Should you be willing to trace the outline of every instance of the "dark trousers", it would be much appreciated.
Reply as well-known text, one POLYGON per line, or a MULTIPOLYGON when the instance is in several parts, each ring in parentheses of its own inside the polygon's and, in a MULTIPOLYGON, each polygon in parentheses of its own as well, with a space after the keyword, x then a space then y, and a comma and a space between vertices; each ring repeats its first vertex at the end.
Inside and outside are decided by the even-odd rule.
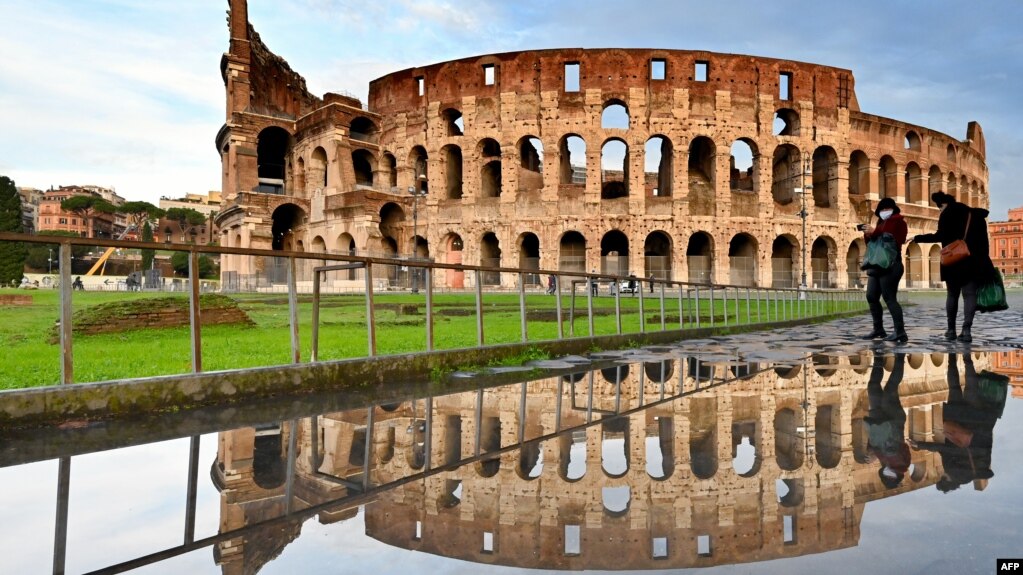
POLYGON ((961 294, 964 304, 963 308, 964 314, 963 329, 971 329, 977 307, 977 283, 971 280, 965 283, 958 279, 946 281, 946 288, 947 292, 946 305, 947 327, 951 330, 955 330, 958 311, 959 298, 961 294))
POLYGON ((883 299, 892 317, 896 333, 903 332, 905 328, 902 308, 897 299, 897 292, 899 283, 904 273, 904 267, 900 257, 895 263, 888 273, 879 277, 868 277, 866 292, 866 297, 873 320, 873 327, 875 331, 883 331, 883 309, 880 302, 883 299))

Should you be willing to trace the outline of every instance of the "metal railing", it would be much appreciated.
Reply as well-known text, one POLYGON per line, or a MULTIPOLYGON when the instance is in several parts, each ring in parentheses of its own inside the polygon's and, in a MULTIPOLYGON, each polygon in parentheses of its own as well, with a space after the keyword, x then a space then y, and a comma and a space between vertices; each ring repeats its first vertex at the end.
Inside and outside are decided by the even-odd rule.
POLYGON ((74 382, 73 370, 71 248, 77 245, 180 251, 188 253, 189 271, 188 286, 192 373, 201 373, 203 362, 199 296, 203 281, 198 276, 200 254, 273 258, 283 262, 289 308, 290 362, 301 363, 298 314, 298 269, 311 271, 313 296, 311 362, 318 362, 320 295, 324 273, 363 270, 363 292, 367 335, 366 357, 376 356, 376 312, 374 267, 405 267, 422 270, 426 341, 424 352, 434 351, 434 278, 440 269, 464 273, 474 294, 476 347, 486 346, 483 300, 485 277, 516 276, 521 342, 557 341, 530 338, 527 317, 526 288, 533 285, 532 276, 554 276, 554 303, 558 340, 566 337, 563 296, 568 296, 568 337, 597 337, 595 304, 600 296, 600 287, 610 282, 616 289, 608 290, 614 302, 614 334, 624 335, 622 308, 623 286, 632 283, 637 287, 627 296, 638 299, 638 332, 696 329, 717 326, 729 328, 808 318, 867 308, 861 290, 791 289, 687 282, 571 271, 491 267, 416 260, 198 245, 133 242, 90 238, 70 238, 9 233, 0 233, 0 242, 59 244, 60 302, 59 336, 62 385, 74 382), (576 335, 576 315, 585 311, 587 333, 576 335), (580 288, 585 298, 585 308, 576 308, 580 288), (668 307, 678 314, 669 328, 668 307), (652 330, 647 321, 648 305, 655 323, 652 330))

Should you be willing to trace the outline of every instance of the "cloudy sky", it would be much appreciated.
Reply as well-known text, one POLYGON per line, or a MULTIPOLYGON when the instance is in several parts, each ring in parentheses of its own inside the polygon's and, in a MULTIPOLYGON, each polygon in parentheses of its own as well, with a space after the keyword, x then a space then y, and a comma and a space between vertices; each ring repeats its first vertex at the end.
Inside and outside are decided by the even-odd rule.
MULTIPOLYGON (((370 80, 395 70, 473 55, 536 48, 577 47, 617 47, 697 49, 807 61, 852 69, 861 110, 935 129, 962 140, 969 120, 980 121, 987 139, 993 219, 1004 219, 1008 207, 1023 205, 1023 193, 1012 179, 1013 168, 1023 157, 1023 113, 1018 105, 1023 89, 1023 1, 999 0, 977 3, 937 0, 835 2, 707 1, 654 0, 649 2, 449 0, 249 0, 250 19, 269 47, 304 75, 313 93, 348 92, 364 99, 370 80)), ((212 142, 224 119, 224 96, 218 66, 228 43, 225 0, 0 0, 4 32, 0 37, 0 170, 21 185, 42 188, 75 183, 114 187, 126 198, 151 200, 220 188, 219 159, 212 142)))

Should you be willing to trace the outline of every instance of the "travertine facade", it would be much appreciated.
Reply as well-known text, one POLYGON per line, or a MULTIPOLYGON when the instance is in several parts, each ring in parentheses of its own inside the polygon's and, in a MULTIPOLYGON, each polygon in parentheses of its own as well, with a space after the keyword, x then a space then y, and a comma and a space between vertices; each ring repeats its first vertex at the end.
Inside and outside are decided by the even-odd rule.
MULTIPOLYGON (((578 569, 672 568, 765 560, 856 546, 864 505, 870 501, 934 485, 944 472, 938 454, 913 450, 913 466, 899 487, 887 489, 878 478, 879 463, 870 459, 864 422, 868 408, 867 383, 871 359, 867 354, 838 359, 818 357, 816 363, 759 371, 759 366, 720 361, 700 363, 694 358, 657 361, 528 382, 524 396, 521 384, 485 390, 481 400, 474 391, 432 398, 430 443, 426 443, 426 401, 374 407, 371 424, 366 410, 327 414, 290 424, 222 433, 214 477, 222 494, 222 533, 282 515, 286 506, 287 445, 297 429, 293 510, 346 497, 344 480, 360 484, 367 455, 372 486, 381 486, 421 472, 428 468, 452 468, 378 493, 366 507, 366 534, 392 545, 479 562, 539 568, 578 569), (478 440, 480 453, 513 447, 493 459, 455 466, 475 454, 478 440), (726 380, 735 380, 673 401, 671 396, 726 380), (515 448, 519 441, 547 436, 543 441, 515 448), (594 424, 575 431, 557 432, 586 424, 589 412, 594 424), (622 418, 600 419, 632 409, 636 411, 622 418), (663 544, 664 557, 653 551, 663 544)), ((907 414, 906 437, 919 441, 942 441, 942 403, 948 395, 946 354, 907 355, 899 395, 907 414)), ((297 524, 267 541, 270 526, 220 545, 217 556, 226 573, 251 572, 299 535, 297 524)), ((322 523, 353 516, 355 509, 340 509, 318 515, 322 523)), ((975 355, 976 370, 989 366, 987 355, 975 355)), ((882 384, 886 383, 896 360, 888 356, 882 384)))
MULTIPOLYGON (((863 243, 853 224, 867 222, 878 199, 891 196, 901 204, 912 234, 933 229, 938 211, 929 204, 929 192, 943 190, 972 205, 988 206, 984 133, 971 121, 962 140, 922 127, 860 111, 850 70, 784 60, 696 51, 617 49, 557 49, 480 56, 396 72, 371 82, 367 107, 353 97, 327 93, 322 99, 307 92, 303 78, 267 49, 247 21, 247 1, 230 0, 231 47, 221 63, 227 97, 227 118, 216 140, 223 163, 224 205, 218 218, 224 246, 346 253, 427 256, 443 262, 615 273, 762 286, 797 285, 806 251, 808 284, 824 287, 856 285, 863 243), (805 197, 807 230, 804 250, 800 212, 805 197), (416 202, 409 191, 426 193, 416 202)), ((937 283, 938 246, 909 245, 906 283, 922 287, 937 283)), ((464 287, 473 278, 441 271, 434 280, 443 287, 464 287)), ((257 272, 247 259, 228 257, 223 269, 249 275, 257 272)), ((484 283, 511 285, 513 274, 484 276, 484 283)))

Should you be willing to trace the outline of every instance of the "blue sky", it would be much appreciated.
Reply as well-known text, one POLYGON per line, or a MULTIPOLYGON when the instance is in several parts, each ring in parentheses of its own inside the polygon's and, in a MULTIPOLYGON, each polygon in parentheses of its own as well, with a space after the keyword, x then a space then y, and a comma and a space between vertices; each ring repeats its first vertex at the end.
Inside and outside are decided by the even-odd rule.
MULTIPOLYGON (((961 139, 970 120, 980 121, 987 139, 993 219, 1005 219, 1007 208, 1023 205, 1023 194, 1011 175, 1023 154, 1023 114, 1017 105, 1023 90, 1023 2, 998 0, 981 3, 911 0, 897 3, 868 0, 856 3, 735 1, 561 2, 474 0, 249 0, 250 18, 268 46, 304 75, 313 93, 348 92, 364 99, 370 80, 395 70, 473 55, 537 48, 576 47, 652 47, 750 54, 812 62, 852 69, 861 110, 935 129, 961 139)), ((225 0, 0 0, 0 15, 6 24, 0 40, 0 172, 22 185, 43 188, 74 183, 113 186, 126 198, 151 200, 220 188, 220 165, 212 140, 224 119, 224 96, 218 65, 228 41, 225 0)))

